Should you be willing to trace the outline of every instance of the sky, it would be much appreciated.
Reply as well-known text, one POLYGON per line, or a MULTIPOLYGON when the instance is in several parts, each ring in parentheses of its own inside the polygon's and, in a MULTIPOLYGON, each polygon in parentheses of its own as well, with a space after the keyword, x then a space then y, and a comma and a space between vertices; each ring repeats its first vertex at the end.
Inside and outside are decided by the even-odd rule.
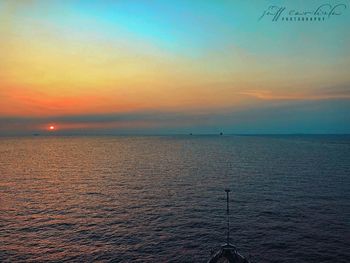
POLYGON ((147 0, 92 1, 64 0, 58 1, 0 0, 0 135, 34 134, 116 134, 231 133, 250 134, 263 133, 350 133, 350 33, 350 1, 268 1, 213 1, 197 0, 157 1, 147 0), (281 14, 276 19, 275 14, 281 8, 281 14))

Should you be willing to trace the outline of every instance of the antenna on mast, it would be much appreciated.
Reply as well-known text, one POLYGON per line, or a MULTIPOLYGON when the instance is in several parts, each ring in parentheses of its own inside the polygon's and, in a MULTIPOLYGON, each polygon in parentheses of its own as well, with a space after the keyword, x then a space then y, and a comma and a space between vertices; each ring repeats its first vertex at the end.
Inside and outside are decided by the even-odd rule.
POLYGON ((227 223, 227 243, 221 246, 221 247, 216 253, 212 254, 211 258, 209 259, 208 263, 217 263, 221 262, 234 263, 250 263, 252 262, 241 255, 237 252, 236 247, 230 244, 230 234, 229 213, 229 195, 230 189, 226 188, 225 190, 226 194, 227 208, 226 207, 227 223))
POLYGON ((229 245, 230 236, 230 232, 229 217, 229 195, 230 189, 225 189, 227 200, 226 199, 227 205, 226 213, 227 217, 227 245, 229 245))

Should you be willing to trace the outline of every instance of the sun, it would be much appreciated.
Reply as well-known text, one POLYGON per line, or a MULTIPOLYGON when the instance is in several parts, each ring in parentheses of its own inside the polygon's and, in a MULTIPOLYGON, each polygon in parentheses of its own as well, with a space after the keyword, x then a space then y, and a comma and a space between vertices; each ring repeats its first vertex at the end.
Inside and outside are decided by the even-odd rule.
POLYGON ((49 130, 51 131, 55 130, 55 126, 51 125, 50 127, 49 125, 49 130))

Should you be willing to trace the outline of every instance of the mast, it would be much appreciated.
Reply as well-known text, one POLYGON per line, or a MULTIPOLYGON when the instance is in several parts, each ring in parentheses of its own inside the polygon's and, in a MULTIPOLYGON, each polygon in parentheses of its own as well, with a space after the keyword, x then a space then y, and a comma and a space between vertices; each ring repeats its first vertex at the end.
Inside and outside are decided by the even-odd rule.
POLYGON ((215 253, 214 254, 213 252, 211 257, 207 263, 218 263, 222 262, 233 263, 251 263, 251 261, 247 259, 237 252, 236 247, 230 244, 230 234, 229 213, 229 195, 230 189, 226 188, 225 190, 226 194, 226 204, 227 230, 227 237, 226 244, 222 245, 220 249, 215 253))
POLYGON ((230 232, 229 217, 229 195, 230 189, 225 189, 227 200, 226 199, 227 207, 226 211, 227 219, 227 245, 229 245, 230 236, 230 232))

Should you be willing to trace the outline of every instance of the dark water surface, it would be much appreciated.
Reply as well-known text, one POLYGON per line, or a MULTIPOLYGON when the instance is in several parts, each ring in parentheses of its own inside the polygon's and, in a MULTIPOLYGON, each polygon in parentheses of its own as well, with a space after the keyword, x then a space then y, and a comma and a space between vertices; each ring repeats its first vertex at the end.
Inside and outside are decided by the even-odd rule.
POLYGON ((250 255, 255 262, 350 262, 350 136, 175 136, 153 137, 112 137, 56 137, 0 138, 0 261, 66 261, 89 262, 93 261, 134 262, 205 262, 210 255, 210 250, 225 242, 225 186, 232 189, 231 217, 231 231, 232 241, 243 255, 250 255))

